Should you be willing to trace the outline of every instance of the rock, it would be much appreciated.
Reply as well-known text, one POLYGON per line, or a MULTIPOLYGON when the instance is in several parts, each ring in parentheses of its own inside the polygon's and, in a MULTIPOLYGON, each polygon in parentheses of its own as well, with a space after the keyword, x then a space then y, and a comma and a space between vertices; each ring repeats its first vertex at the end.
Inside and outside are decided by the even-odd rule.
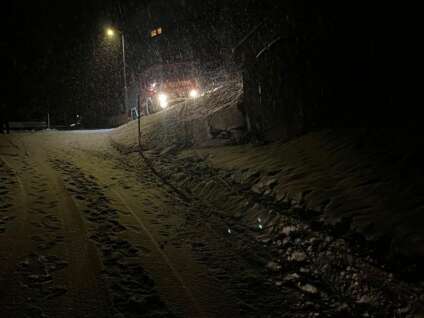
POLYGON ((304 195, 304 193, 302 192, 297 192, 299 193, 295 193, 292 197, 292 200, 294 204, 299 204, 303 203, 304 195))
POLYGON ((284 226, 280 232, 280 234, 285 234, 283 235, 289 236, 291 233, 296 231, 298 229, 294 226, 285 226, 285 228, 284 226))
POLYGON ((236 171, 232 173, 231 174, 229 177, 230 180, 237 183, 241 183, 241 172, 237 171, 236 171))
POLYGON ((264 238, 266 239, 262 239, 261 242, 262 243, 266 245, 267 245, 272 241, 268 238, 264 238))
POLYGON ((244 201, 242 206, 244 207, 248 207, 250 205, 250 201, 249 200, 245 200, 247 201, 244 201))
POLYGON ((275 272, 279 271, 281 269, 281 265, 278 264, 278 263, 271 261, 266 265, 267 269, 268 269, 275 272))
POLYGON ((316 294, 318 293, 318 289, 314 286, 310 284, 307 284, 303 285, 299 285, 299 287, 301 290, 310 294, 316 294))
POLYGON ((249 171, 243 173, 241 176, 241 183, 244 184, 248 183, 253 182, 259 178, 260 177, 260 173, 256 171, 251 170, 247 170, 249 171))
POLYGON ((277 202, 279 202, 285 199, 286 197, 286 193, 278 191, 277 192, 274 188, 274 197, 277 202))
POLYGON ((311 271, 307 268, 301 267, 300 270, 301 273, 308 273, 311 271))
POLYGON ((338 313, 348 313, 349 311, 349 306, 345 303, 341 304, 339 304, 335 310, 338 313))
POLYGON ((403 317, 411 311, 411 310, 410 306, 405 306, 407 307, 399 308, 397 311, 397 312, 399 315, 399 316, 403 317))
POLYGON ((208 124, 210 131, 229 131, 244 127, 245 125, 245 120, 242 113, 240 111, 235 105, 231 105, 231 107, 227 107, 215 112, 209 117, 208 124))
POLYGON ((289 282, 294 281, 296 281, 300 279, 300 278, 299 274, 295 273, 291 273, 293 274, 289 274, 284 277, 284 280, 289 282))
POLYGON ((289 261, 292 261, 301 262, 305 261, 307 257, 305 253, 304 252, 294 251, 289 257, 289 261))
POLYGON ((262 194, 265 191, 264 186, 262 182, 257 182, 259 183, 254 184, 251 188, 252 191, 258 194, 262 194))
POLYGON ((370 304, 372 301, 371 297, 367 295, 363 295, 357 302, 359 304, 370 304))
POLYGON ((265 183, 266 186, 272 188, 278 183, 278 182, 277 178, 272 178, 268 179, 265 183))

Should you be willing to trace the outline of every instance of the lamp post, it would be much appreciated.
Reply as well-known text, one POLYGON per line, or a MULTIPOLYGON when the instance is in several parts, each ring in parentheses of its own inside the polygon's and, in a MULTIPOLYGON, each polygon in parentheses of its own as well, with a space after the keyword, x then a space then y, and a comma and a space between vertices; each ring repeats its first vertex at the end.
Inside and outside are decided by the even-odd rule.
POLYGON ((106 30, 106 34, 108 38, 114 38, 116 33, 118 32, 121 36, 122 55, 123 67, 124 87, 124 107, 125 113, 127 112, 128 96, 127 81, 126 74, 126 70, 125 49, 125 40, 124 33, 121 31, 115 31, 115 30, 111 28, 107 28, 106 30))

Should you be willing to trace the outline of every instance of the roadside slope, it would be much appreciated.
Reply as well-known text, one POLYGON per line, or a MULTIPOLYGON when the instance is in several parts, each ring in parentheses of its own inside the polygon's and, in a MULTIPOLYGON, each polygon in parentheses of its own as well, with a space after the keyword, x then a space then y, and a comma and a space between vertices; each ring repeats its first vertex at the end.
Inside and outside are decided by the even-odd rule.
MULTIPOLYGON (((236 182, 249 186, 253 192, 271 198, 277 202, 285 202, 321 214, 323 222, 329 224, 342 224, 372 239, 383 239, 382 251, 390 257, 403 256, 424 258, 424 222, 423 183, 418 176, 422 173, 418 168, 415 150, 419 145, 411 145, 403 150, 402 139, 396 144, 378 148, 370 139, 370 132, 357 129, 343 130, 324 130, 306 134, 286 143, 274 143, 260 146, 250 145, 234 145, 243 137, 243 118, 238 106, 242 97, 242 87, 240 82, 234 81, 196 101, 176 105, 171 109, 142 119, 142 145, 145 150, 163 154, 180 149, 184 149, 178 156, 199 157, 214 168, 226 170, 236 182)), ((137 123, 135 121, 113 130, 111 137, 115 143, 131 148, 137 147, 137 123)), ((390 145, 391 130, 387 129, 380 132, 372 132, 375 138, 386 139, 390 145)))
MULTIPOLYGON (((219 86, 196 99, 174 105, 163 111, 152 115, 141 118, 141 138, 144 149, 163 149, 169 147, 184 147, 191 146, 220 145, 238 142, 243 130, 244 120, 238 108, 242 94, 242 84, 240 78, 235 77, 224 85, 219 86)), ((136 120, 112 130, 112 139, 121 144, 131 147, 135 147, 138 143, 138 124, 136 120)))

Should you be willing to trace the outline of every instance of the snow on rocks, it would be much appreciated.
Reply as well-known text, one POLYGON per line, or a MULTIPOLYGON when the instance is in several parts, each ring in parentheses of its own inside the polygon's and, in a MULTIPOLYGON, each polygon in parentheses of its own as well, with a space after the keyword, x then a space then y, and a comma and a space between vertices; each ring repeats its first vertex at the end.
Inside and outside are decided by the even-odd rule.
POLYGON ((316 294, 318 293, 318 289, 314 286, 310 284, 300 285, 299 283, 298 287, 303 291, 310 294, 316 294))
MULTIPOLYGON (((273 189, 278 182, 278 178, 274 177, 265 176, 261 178, 258 182, 254 183, 251 189, 254 193, 261 194, 269 195, 271 194, 273 189)), ((252 171, 251 173, 253 175, 254 175, 252 171)))
POLYGON ((284 281, 290 282, 294 281, 298 281, 300 279, 300 275, 296 273, 293 273, 289 274, 284 277, 284 281))
MULTIPOLYGON (((323 309, 330 316, 360 317, 366 314, 370 317, 392 316, 399 308, 405 308, 408 303, 411 314, 419 301, 419 296, 424 289, 412 283, 406 283, 379 266, 372 253, 351 239, 343 232, 324 224, 320 220, 320 214, 309 210, 302 204, 307 193, 301 192, 293 196, 282 195, 279 202, 264 194, 274 186, 276 175, 262 177, 252 170, 242 171, 217 171, 187 156, 179 160, 175 160, 167 166, 165 171, 178 186, 187 187, 220 210, 219 218, 231 225, 231 238, 243 234, 253 237, 270 256, 260 263, 269 277, 270 285, 286 293, 295 290, 310 302, 315 311, 309 311, 307 303, 300 303, 296 305, 316 315, 323 309), (176 172, 186 174, 187 178, 175 177, 176 172), (224 182, 210 182, 211 179, 216 180, 218 175, 224 182), (366 299, 367 294, 370 298, 370 303, 357 302, 366 299), (393 300, 393 294, 400 295, 393 300), (409 294, 402 291, 408 290, 409 294)), ((226 226, 225 235, 229 237, 226 226)))
MULTIPOLYGON (((410 304, 408 314, 412 313, 419 299, 419 293, 413 292, 414 296, 410 297, 400 292, 405 288, 413 291, 415 287, 395 278, 393 274, 384 271, 373 265, 377 261, 370 255, 363 257, 352 250, 351 243, 344 238, 340 238, 324 231, 320 232, 311 229, 311 225, 301 221, 298 216, 307 213, 313 216, 317 214, 310 214, 303 205, 304 193, 300 193, 292 200, 286 200, 281 206, 279 213, 281 217, 268 225, 276 230, 256 236, 259 242, 266 242, 275 257, 267 263, 268 272, 272 275, 273 286, 284 289, 287 285, 298 288, 306 296, 316 299, 313 303, 318 302, 321 306, 328 307, 334 315, 374 317, 381 316, 387 316, 401 308, 406 308, 404 304, 410 304), (399 299, 395 301, 390 297, 394 293, 401 293, 399 299), (340 303, 339 298, 346 299, 347 303, 340 303)), ((267 198, 262 201, 257 201, 244 214, 240 221, 257 223, 258 215, 262 217, 262 223, 267 210, 267 198)), ((255 195, 265 195, 267 187, 267 183, 261 179, 253 184, 251 190, 255 195)), ((312 316, 320 316, 317 312, 312 316)), ((271 180, 268 185, 273 185, 271 180)))
POLYGON ((281 265, 278 264, 278 263, 272 261, 268 262, 268 263, 266 267, 270 270, 276 272, 277 272, 281 269, 281 265))
POLYGON ((284 234, 286 236, 290 236, 291 233, 296 231, 298 230, 297 227, 296 227, 292 225, 288 226, 285 226, 281 229, 280 234, 284 234))
POLYGON ((302 262, 306 260, 307 258, 306 254, 303 252, 299 251, 295 251, 289 256, 288 260, 291 261, 302 262))

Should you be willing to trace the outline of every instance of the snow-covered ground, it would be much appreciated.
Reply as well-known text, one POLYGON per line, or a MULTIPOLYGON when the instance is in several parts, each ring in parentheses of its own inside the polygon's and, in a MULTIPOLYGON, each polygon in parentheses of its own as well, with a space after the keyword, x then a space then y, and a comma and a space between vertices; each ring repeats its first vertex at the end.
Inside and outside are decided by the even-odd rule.
POLYGON ((233 316, 238 316, 237 286, 226 289, 217 279, 232 281, 237 277, 217 266, 207 266, 207 258, 214 256, 226 263, 245 264, 216 232, 208 232, 207 225, 201 222, 202 207, 180 198, 146 167, 137 154, 121 155, 112 148, 105 132, 80 132, 51 132, 12 135, 1 139, 0 164, 1 192, 0 212, 1 220, 0 260, 1 274, 0 317, 82 317, 215 317, 223 310, 233 316))
MULTIPOLYGON (((403 158, 413 157, 414 146, 407 148, 398 137, 397 144, 392 142, 390 147, 376 147, 370 138, 390 139, 392 132, 387 137, 384 132, 374 135, 355 130, 324 130, 310 133, 287 143, 274 143, 266 145, 220 145, 219 141, 213 144, 214 136, 210 133, 194 142, 193 130, 186 130, 182 137, 177 129, 162 133, 163 124, 156 123, 144 126, 142 144, 145 154, 161 173, 179 187, 193 192, 223 209, 230 209, 232 216, 244 219, 250 227, 266 226, 257 220, 267 220, 267 226, 273 230, 264 240, 280 247, 283 241, 278 235, 280 229, 290 227, 292 223, 306 223, 307 227, 300 236, 312 236, 314 241, 321 241, 308 232, 311 225, 315 225, 316 229, 330 235, 324 241, 339 242, 336 250, 346 259, 354 259, 354 255, 362 254, 354 263, 325 260, 320 258, 327 252, 336 257, 331 252, 318 249, 309 256, 317 262, 327 262, 329 267, 347 269, 340 272, 342 276, 332 276, 330 285, 341 284, 340 289, 349 289, 353 293, 346 297, 362 297, 370 287, 366 282, 370 280, 372 269, 364 265, 370 263, 376 268, 389 268, 385 274, 376 274, 382 281, 373 283, 378 287, 391 275, 398 275, 411 280, 422 282, 421 268, 424 256, 424 224, 422 200, 422 181, 414 177, 416 163, 405 160, 398 160, 399 152, 403 158), (251 201, 230 200, 227 196, 247 192, 255 197, 251 201), (152 138, 157 132, 160 136, 169 135, 174 141, 152 138), (259 204, 262 199, 270 205, 264 207, 259 204), (399 144, 405 148, 404 152, 399 151, 399 144), (284 217, 288 215, 293 218, 289 221, 284 217), (362 286, 364 290, 360 291, 355 286, 362 286), (361 277, 358 282, 351 279, 361 277), (355 267, 353 272, 345 274, 355 267)), ((121 127, 119 134, 112 133, 111 137, 114 143, 123 149, 136 149, 135 129, 129 125, 121 127), (133 135, 133 141, 121 137, 133 135)), ((156 120, 168 123, 164 127, 176 127, 185 122, 187 110, 192 105, 177 105, 175 110, 184 109, 177 117, 159 113, 156 120)), ((229 97, 231 108, 235 111, 242 95, 228 95, 232 88, 228 86, 227 90, 215 93, 224 98, 229 97)), ((293 247, 289 245, 277 253, 285 253, 286 259, 290 259, 293 247)), ((196 108, 213 104, 218 99, 215 95, 196 108)), ((385 303, 384 308, 391 308, 387 302, 373 295, 373 303, 385 303)), ((201 125, 208 121, 203 116, 190 126, 201 125)), ((301 249, 315 249, 307 243, 301 249)), ((230 112, 224 118, 235 118, 230 112)))
MULTIPOLYGON (((141 119, 141 143, 145 150, 160 153, 179 149, 182 156, 201 156, 211 167, 232 173, 233 179, 242 183, 248 178, 254 192, 270 197, 277 202, 291 203, 323 215, 322 221, 330 224, 349 223, 350 228, 371 239, 383 239, 386 245, 384 252, 395 258, 399 256, 424 259, 424 208, 422 201, 424 194, 424 181, 417 177, 421 171, 417 162, 410 162, 404 158, 414 157, 413 151, 420 145, 403 150, 393 143, 389 146, 376 148, 366 133, 362 135, 355 130, 321 131, 310 133, 287 143, 274 143, 264 146, 248 145, 234 145, 243 135, 243 118, 238 106, 241 102, 242 88, 238 78, 216 91, 195 102, 175 105, 172 109, 141 119)), ((111 132, 111 138, 116 144, 133 149, 138 148, 137 123, 134 121, 111 132)), ((390 140, 391 136, 379 136, 375 137, 390 140)))
POLYGON ((238 106, 241 96, 240 82, 236 80, 197 100, 174 106, 166 111, 141 119, 142 154, 138 152, 138 134, 136 121, 112 130, 60 132, 51 131, 0 136, 0 317, 412 317, 422 312, 424 288, 419 268, 407 256, 418 256, 422 251, 420 214, 413 209, 405 216, 393 202, 396 195, 419 209, 419 197, 401 189, 390 190, 397 179, 384 175, 392 166, 381 166, 372 152, 357 150, 350 135, 325 131, 312 133, 285 144, 277 143, 263 146, 233 145, 240 138, 242 121, 238 106), (357 233, 390 235, 393 240, 386 246, 379 241, 365 241, 357 233), (392 256, 407 255, 395 263, 392 256))
MULTIPOLYGON (((156 148, 197 146, 214 145, 222 145, 236 142, 240 136, 240 132, 243 127, 244 122, 238 107, 241 100, 242 92, 242 85, 240 79, 237 77, 220 86, 219 89, 210 92, 196 99, 189 100, 184 103, 176 104, 161 112, 146 117, 142 117, 141 122, 141 138, 143 147, 150 149, 156 148)), ((119 143, 131 147, 135 147, 138 143, 138 122, 135 120, 126 125, 116 128, 111 135, 114 140, 119 143)))

